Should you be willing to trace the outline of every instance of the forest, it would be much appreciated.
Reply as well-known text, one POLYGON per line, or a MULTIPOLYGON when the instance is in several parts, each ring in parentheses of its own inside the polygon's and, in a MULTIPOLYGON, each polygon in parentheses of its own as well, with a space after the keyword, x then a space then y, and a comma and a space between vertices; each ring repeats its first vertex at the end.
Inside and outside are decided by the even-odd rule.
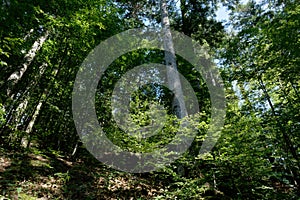
POLYGON ((95 199, 204 199, 280 199, 296 200, 300 198, 300 0, 134 0, 130 1, 116 0, 2 0, 0 8, 0 200, 95 199), (218 13, 221 9, 225 10, 226 17, 220 18, 218 13))

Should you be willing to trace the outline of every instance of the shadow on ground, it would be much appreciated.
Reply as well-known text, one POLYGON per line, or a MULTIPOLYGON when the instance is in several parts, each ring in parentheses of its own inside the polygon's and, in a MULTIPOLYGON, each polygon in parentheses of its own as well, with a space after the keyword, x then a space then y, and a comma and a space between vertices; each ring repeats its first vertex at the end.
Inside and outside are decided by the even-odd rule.
POLYGON ((83 152, 79 159, 69 159, 53 152, 43 152, 36 150, 32 151, 12 151, 8 153, 1 149, 0 154, 0 199, 45 199, 134 199, 148 199, 158 195, 160 192, 158 187, 163 187, 145 178, 140 174, 133 174, 125 173, 110 169, 103 165, 91 156, 87 152, 83 152))

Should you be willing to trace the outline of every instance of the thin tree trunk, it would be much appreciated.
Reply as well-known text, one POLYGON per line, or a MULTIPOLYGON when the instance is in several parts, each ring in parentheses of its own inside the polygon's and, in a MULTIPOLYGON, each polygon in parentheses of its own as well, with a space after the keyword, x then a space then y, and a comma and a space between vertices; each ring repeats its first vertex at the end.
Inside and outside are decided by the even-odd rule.
POLYGON ((21 144, 24 148, 28 148, 30 145, 30 139, 31 135, 30 134, 33 128, 35 122, 40 112, 42 105, 45 100, 47 95, 44 92, 41 97, 37 106, 36 107, 34 114, 32 116, 30 121, 25 130, 26 135, 22 138, 21 143, 21 144), (29 135, 29 140, 28 138, 29 135))
POLYGON ((27 107, 28 103, 30 99, 30 91, 29 93, 30 88, 34 88, 38 82, 37 80, 42 76, 45 70, 48 65, 45 63, 43 63, 39 68, 39 72, 33 79, 33 81, 27 86, 23 95, 27 95, 23 98, 25 99, 20 103, 15 111, 15 113, 12 113, 12 122, 10 123, 15 123, 15 129, 17 129, 18 123, 20 123, 22 117, 27 107))
POLYGON ((34 31, 34 29, 29 29, 31 30, 27 33, 23 39, 23 40, 27 40, 31 35, 34 31))
MULTIPOLYGON (((43 104, 44 103, 51 92, 51 82, 46 89, 45 87, 43 94, 42 94, 36 107, 27 126, 26 125, 25 131, 26 135, 21 139, 21 145, 26 148, 28 148, 30 145, 31 133, 36 120, 40 112, 41 108, 43 104), (48 91, 48 88, 50 88, 50 91, 48 91)), ((55 69, 57 70, 54 70, 54 77, 56 77, 58 73, 59 70, 55 69)))
POLYGON ((182 28, 182 32, 188 36, 192 36, 191 35, 188 29, 187 25, 187 21, 186 17, 187 17, 186 15, 187 11, 186 4, 186 0, 180 0, 180 8, 181 12, 182 28))
MULTIPOLYGON (((289 136, 286 132, 282 126, 280 122, 278 123, 280 130, 281 130, 285 141, 287 146, 291 153, 295 160, 299 161, 297 154, 297 152, 294 148, 291 140, 289 136)), ((268 103, 271 108, 272 113, 274 117, 276 117, 278 116, 275 111, 275 109, 270 97, 263 81, 261 77, 259 75, 258 79, 264 93, 265 93, 268 103)))
POLYGON ((80 142, 77 141, 75 146, 71 155, 71 157, 74 157, 76 152, 77 152, 78 147, 78 143, 80 142))
MULTIPOLYGON (((278 125, 281 132, 282 132, 283 138, 285 142, 286 146, 288 150, 292 155, 292 157, 296 160, 297 166, 300 169, 299 158, 297 154, 297 150, 295 149, 291 139, 285 129, 282 125, 281 122, 277 122, 278 125)), ((261 86, 264 93, 265 93, 268 103, 271 108, 272 113, 276 121, 278 116, 277 113, 276 115, 275 109, 270 97, 263 81, 261 76, 259 74, 258 78, 260 85, 261 86)), ((300 181, 298 176, 298 172, 293 170, 294 174, 294 178, 299 188, 299 183, 300 181)))

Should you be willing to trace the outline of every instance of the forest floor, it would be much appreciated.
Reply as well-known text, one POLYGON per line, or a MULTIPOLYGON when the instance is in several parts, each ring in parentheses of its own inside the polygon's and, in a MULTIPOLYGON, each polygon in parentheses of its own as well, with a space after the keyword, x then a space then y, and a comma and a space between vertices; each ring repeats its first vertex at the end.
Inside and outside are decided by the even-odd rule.
MULTIPOLYGON (((166 176, 161 172, 151 173, 133 174, 119 171, 108 167, 97 160, 83 148, 79 150, 75 157, 71 158, 67 156, 63 156, 58 152, 51 150, 42 151, 35 148, 30 148, 30 150, 11 150, 0 148, 0 200, 30 200, 67 199, 77 200, 81 199, 85 200, 98 199, 124 199, 128 200, 157 199, 174 199, 168 197, 167 193, 175 189, 175 198, 178 186, 174 180, 169 180, 170 176, 166 176)), ((233 199, 221 193, 219 194, 212 194, 207 190, 200 194, 201 199, 227 199, 225 200, 233 199)), ((192 194, 181 191, 185 193, 184 196, 188 197, 192 194)), ((199 197, 192 199, 199 199, 199 197)))
POLYGON ((42 152, 36 149, 32 149, 29 151, 12 151, 8 152, 0 148, 0 200, 9 199, 22 199, 29 200, 38 199, 42 200, 51 199, 138 199, 150 199, 154 197, 159 197, 162 192, 163 186, 161 182, 153 179, 145 178, 143 174, 133 174, 117 171, 107 167, 91 156, 87 152, 78 159, 71 159, 60 155, 56 152, 42 152))

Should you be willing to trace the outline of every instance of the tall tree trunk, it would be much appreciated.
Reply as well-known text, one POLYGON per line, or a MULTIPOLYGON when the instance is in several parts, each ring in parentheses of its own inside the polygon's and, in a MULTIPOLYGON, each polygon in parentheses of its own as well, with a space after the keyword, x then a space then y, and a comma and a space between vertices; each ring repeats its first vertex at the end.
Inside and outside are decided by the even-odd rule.
POLYGON ((29 65, 31 64, 40 48, 41 48, 43 44, 46 40, 49 34, 49 33, 47 30, 46 33, 36 40, 31 48, 25 56, 24 58, 25 62, 21 65, 19 70, 16 71, 9 76, 8 81, 10 82, 8 86, 7 93, 8 97, 13 98, 12 89, 20 80, 28 68, 29 65))
MULTIPOLYGON (((278 124, 281 131, 282 131, 283 137, 285 141, 287 146, 291 153, 295 160, 296 159, 298 163, 299 161, 299 160, 296 149, 295 149, 289 136, 286 132, 284 128, 280 122, 278 124)), ((261 76, 258 77, 260 85, 261 86, 263 91, 265 94, 269 105, 271 109, 272 113, 275 118, 279 116, 276 113, 275 109, 268 92, 263 81, 261 76)))
POLYGON ((39 67, 39 71, 37 75, 35 75, 31 82, 28 85, 25 90, 25 91, 22 96, 24 100, 18 105, 17 109, 13 112, 12 113, 12 119, 11 124, 15 124, 15 129, 17 129, 17 126, 21 119, 25 110, 26 110, 28 103, 30 99, 30 89, 35 87, 37 85, 38 81, 42 76, 48 65, 45 63, 44 63, 39 67))
POLYGON ((174 93, 174 97, 172 101, 172 106, 174 114, 179 118, 183 118, 183 117, 187 116, 187 112, 184 100, 182 88, 181 83, 177 69, 176 59, 174 47, 170 27, 170 23, 168 15, 167 6, 166 0, 161 0, 161 23, 163 32, 163 36, 165 53, 165 60, 167 68, 167 77, 169 89, 174 93))
MULTIPOLYGON (((51 91, 51 83, 53 82, 51 82, 47 85, 49 86, 45 88, 43 93, 40 97, 37 105, 35 109, 33 114, 32 114, 29 122, 25 129, 25 133, 27 133, 22 137, 21 141, 21 145, 26 148, 28 148, 30 145, 30 141, 32 136, 31 133, 36 120, 40 112, 41 108, 43 104, 46 100, 49 95, 50 95, 51 91)), ((54 71, 54 77, 56 77, 58 73, 58 71, 60 70, 56 69, 54 71)))
POLYGON ((31 115, 31 119, 25 130, 26 135, 21 139, 21 144, 24 148, 28 148, 30 145, 31 132, 33 128, 35 122, 39 114, 43 103, 46 99, 47 96, 45 92, 44 92, 41 97, 38 103, 32 116, 31 115))
POLYGON ((187 14, 186 0, 180 0, 180 7, 181 13, 182 27, 182 31, 185 35, 190 36, 191 36, 191 34, 189 30, 188 29, 187 19, 186 12, 187 14))
MULTIPOLYGON (((282 133, 283 139, 286 145, 287 149, 287 151, 289 151, 294 159, 296 160, 297 166, 299 168, 300 168, 299 159, 297 152, 297 151, 294 147, 294 145, 289 135, 286 131, 286 130, 281 123, 283 122, 277 122, 279 129, 282 133)), ((268 92, 266 87, 260 74, 258 77, 258 79, 259 83, 262 88, 263 91, 266 96, 267 100, 272 112, 272 114, 275 120, 278 120, 278 116, 279 117, 275 110, 274 106, 268 92)), ((293 170, 293 174, 292 175, 299 188, 300 186, 299 184, 300 180, 297 171, 293 170)))
MULTIPOLYGON (((170 27, 170 23, 168 15, 167 6, 166 0, 161 0, 161 6, 160 4, 161 12, 161 23, 163 34, 163 38, 165 53, 165 61, 167 68, 167 77, 168 85, 169 89, 173 92, 172 106, 172 110, 175 115, 180 119, 185 117, 188 113, 185 105, 182 87, 179 75, 177 70, 177 66, 175 53, 173 41, 171 32, 170 27)), ((184 166, 181 164, 177 166, 177 173, 182 176, 186 173, 185 172, 184 166)))

